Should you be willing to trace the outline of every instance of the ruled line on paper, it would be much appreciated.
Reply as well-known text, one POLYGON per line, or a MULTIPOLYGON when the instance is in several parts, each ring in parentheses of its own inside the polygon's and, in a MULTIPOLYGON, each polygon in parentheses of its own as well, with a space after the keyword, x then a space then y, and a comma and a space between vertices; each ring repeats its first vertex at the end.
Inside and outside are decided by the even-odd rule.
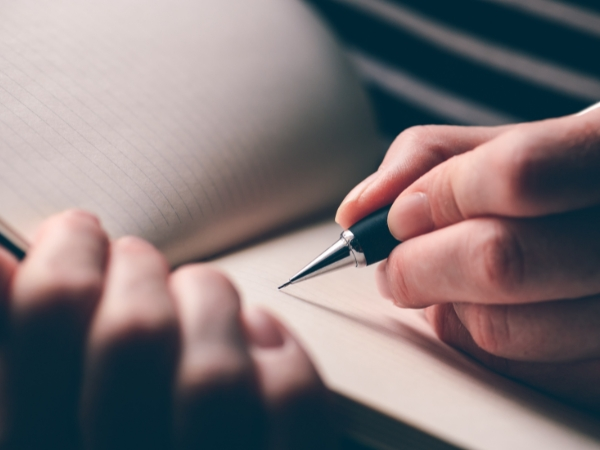
MULTIPOLYGON (((205 162, 211 165, 207 173, 210 177, 215 170, 218 175, 223 176, 227 172, 229 179, 229 183, 224 183, 224 188, 229 197, 226 202, 221 195, 220 189, 216 189, 216 194, 219 200, 218 204, 227 208, 238 205, 251 199, 244 197, 251 186, 264 179, 266 172, 260 169, 272 165, 272 158, 266 154, 262 155, 259 149, 248 149, 248 143, 253 136, 246 129, 242 132, 236 128, 224 128, 216 125, 217 120, 209 121, 206 116, 198 117, 201 108, 189 108, 189 103, 173 103, 180 108, 173 110, 167 110, 168 114, 161 120, 157 120, 156 124, 162 127, 163 131, 177 140, 180 145, 175 148, 185 150, 190 148, 190 143, 183 142, 180 135, 172 131, 176 129, 190 138, 194 139, 189 130, 201 126, 214 129, 204 135, 209 144, 228 141, 232 144, 227 149, 216 161, 208 155, 199 158, 196 151, 186 153, 200 165, 202 171, 205 162), (164 119, 170 120, 177 119, 170 127, 164 127, 164 119), (252 159, 244 156, 248 151, 252 151, 252 159), (213 140, 213 134, 226 132, 226 136, 216 134, 213 140), (230 183, 235 183, 234 189, 230 189, 230 183), (181 127, 185 123, 189 124, 189 128, 181 127), (240 181, 240 176, 245 178, 240 181)), ((112 55, 116 65, 130 64, 135 70, 144 64, 137 64, 135 52, 121 55, 122 47, 118 46, 104 34, 102 34, 102 47, 112 55)), ((161 66, 153 73, 153 77, 164 79, 178 75, 165 66, 161 66)), ((220 111, 222 116, 231 120, 235 115, 235 111, 230 109, 227 101, 217 106, 215 110, 220 111)), ((143 108, 144 112, 150 115, 153 120, 158 119, 151 108, 143 108)), ((94 61, 90 60, 86 52, 82 52, 79 57, 93 65, 94 61)), ((102 71, 95 66, 99 73, 104 77, 110 76, 110 70, 102 71)), ((146 75, 142 70, 135 71, 135 77, 140 79, 146 75)), ((61 47, 72 45, 72 41, 65 41, 61 47)), ((253 121, 245 120, 244 125, 251 125, 253 121)), ((180 96, 172 96, 175 100, 183 98, 180 96)), ((140 124, 146 126, 146 122, 141 119, 140 124)), ((126 109, 127 105, 120 105, 126 109)), ((109 91, 108 95, 113 96, 109 91)))
MULTIPOLYGON (((0 76, 2 75, 10 79, 20 88, 22 89, 38 102, 48 111, 66 125, 71 130, 84 140, 87 144, 94 148, 100 155, 105 156, 102 151, 79 131, 53 109, 48 107, 45 103, 35 96, 29 91, 25 89, 6 74, 0 71, 0 76)), ((68 139, 66 136, 35 112, 28 106, 21 102, 25 106, 42 121, 54 132, 65 140, 72 148, 76 150, 105 175, 115 181, 114 176, 110 174, 110 170, 103 168, 88 155, 77 147, 74 142, 68 139)), ((127 172, 111 161, 108 162, 121 171, 126 179, 140 187, 127 172)), ((126 187, 121 185, 120 183, 116 183, 124 194, 130 197, 135 202, 130 192, 127 191, 126 187)), ((139 208, 142 212, 151 223, 156 227, 154 221, 143 208, 139 208)), ((149 200, 154 203, 153 199, 148 196, 149 200)), ((164 219, 164 214, 159 210, 160 213, 164 219)), ((101 184, 95 183, 99 186, 101 184)), ((166 217, 165 220, 168 224, 166 217)))
POLYGON ((361 178, 372 158, 358 150, 371 144, 371 122, 357 84, 336 52, 337 48, 312 15, 298 4, 264 0, 251 7, 240 2, 234 12, 224 3, 236 1, 190 3, 186 0, 109 0, 99 3, 81 3, 76 0, 24 0, 5 8, 9 0, 0 1, 0 67, 0 132, 9 145, 0 140, 0 166, 16 173, 9 190, 18 189, 16 174, 27 179, 17 194, 0 192, 0 207, 24 202, 22 213, 0 211, 0 217, 16 229, 30 231, 37 221, 28 202, 45 215, 70 207, 85 208, 99 216, 112 238, 133 233, 154 243, 172 263, 212 255, 331 205, 353 180, 361 178), (266 27, 253 31, 251 17, 265 21, 266 27), (267 20, 279 9, 288 22, 267 20), (333 183, 329 174, 332 165, 339 171, 333 183), (233 31, 226 24, 239 24, 233 31))
MULTIPOLYGON (((0 54, 0 59, 4 61, 23 74, 28 77, 30 81, 36 84, 55 100, 59 103, 72 114, 87 125, 91 129, 96 133, 96 135, 116 149, 135 167, 135 164, 127 154, 127 153, 119 149, 114 143, 110 142, 106 136, 101 133, 81 115, 79 114, 67 105, 58 97, 43 86, 9 61, 0 54)), ((168 220, 163 213, 159 209, 152 197, 148 196, 149 200, 150 199, 160 212, 164 220, 168 224, 168 220)), ((154 180, 142 172, 139 172, 150 182, 158 189, 159 189, 154 180)), ((177 213, 174 207, 168 198, 160 192, 176 214, 177 213)), ((84 105, 87 110, 93 114, 99 119, 103 120, 100 116, 96 115, 91 109, 84 105)), ((150 159, 146 158, 149 163, 153 165, 154 168, 158 170, 158 168, 150 159)), ((68 93, 69 96, 76 101, 80 100, 68 93)), ((87 140, 81 133, 71 126, 77 133, 87 140)), ((22 86, 20 86, 32 96, 34 95, 22 86)), ((93 145, 97 151, 102 151, 95 146, 90 141, 90 145, 93 145)), ((111 131, 118 133, 117 130, 111 129, 111 131)), ((51 108, 44 104, 49 110, 51 108)), ((14 79, 13 80, 17 85, 18 83, 14 79)), ((125 140, 127 139, 120 135, 120 136, 125 140)), ((144 157, 143 153, 139 153, 144 157)), ((127 142, 133 146, 129 141, 127 142)), ((104 121, 107 126, 108 124, 104 121)))
MULTIPOLYGON (((76 188, 78 185, 69 174, 62 170, 57 166, 55 162, 51 161, 38 149, 22 136, 22 134, 18 132, 7 123, 6 121, 0 120, 3 126, 7 128, 34 152, 47 162, 49 166, 58 171, 61 178, 68 180, 76 188)), ((76 199, 72 196, 70 192, 60 188, 60 183, 54 183, 54 186, 59 188, 62 197, 70 199, 70 203, 76 203, 76 199)), ((121 222, 116 218, 111 211, 105 208, 101 204, 96 203, 101 210, 109 217, 113 219, 117 223, 121 222)), ((48 200, 48 195, 47 194, 43 200, 47 202, 49 201, 53 202, 54 200, 48 200)), ((26 203, 31 207, 35 207, 30 201, 26 203)), ((0 101, 0 106, 5 108, 5 110, 9 111, 0 101)), ((32 176, 32 174, 30 173, 23 176, 32 176)), ((33 167, 30 163, 29 168, 33 167)), ((26 125, 28 124, 22 122, 26 125)))
MULTIPOLYGON (((108 192, 104 186, 93 177, 88 177, 81 167, 74 165, 74 169, 85 175, 89 181, 118 205, 120 205, 123 212, 139 226, 141 224, 138 220, 130 211, 125 208, 118 202, 116 197, 108 192)), ((53 127, 37 113, 6 89, 0 85, 0 89, 10 95, 17 103, 26 108, 29 112, 35 116, 54 133, 62 138, 67 144, 74 149, 78 148, 70 141, 63 136, 53 127)), ((65 157, 65 153, 60 150, 45 137, 41 134, 39 130, 32 126, 32 124, 26 121, 12 110, 8 108, 11 112, 16 117, 29 127, 29 128, 57 153, 65 157)), ((103 173, 106 174, 104 170, 100 169, 96 163, 87 155, 79 150, 79 153, 103 173)))
MULTIPOLYGON (((194 170, 190 170, 185 164, 181 165, 176 169, 167 158, 163 158, 163 152, 159 150, 140 133, 140 137, 161 157, 163 162, 173 170, 172 174, 177 174, 182 170, 192 177, 201 190, 211 206, 211 211, 214 212, 218 205, 229 205, 221 196, 220 191, 213 180, 213 174, 219 175, 224 167, 222 159, 206 171, 205 162, 213 163, 212 159, 203 154, 201 158, 194 149, 188 152, 189 145, 182 142, 180 137, 169 127, 165 126, 164 122, 174 116, 178 112, 177 122, 171 126, 177 127, 196 110, 187 103, 179 103, 180 111, 168 110, 165 104, 159 104, 162 114, 161 119, 157 117, 147 103, 142 105, 142 110, 153 120, 152 125, 159 127, 161 133, 157 133, 149 123, 130 107, 119 100, 112 91, 106 91, 105 97, 114 100, 119 109, 132 115, 137 120, 136 124, 142 127, 147 134, 167 145, 167 143, 161 134, 166 134, 177 140, 177 145, 170 148, 179 155, 181 155, 180 149, 197 164, 200 171, 207 175, 217 196, 217 205, 213 203, 212 196, 208 194, 206 188, 194 170)), ((87 64, 94 67, 100 77, 111 80, 117 68, 125 66, 131 69, 130 74, 140 81, 149 75, 139 68, 145 65, 136 60, 137 52, 130 52, 120 57, 123 47, 115 45, 105 34, 100 34, 103 39, 98 46, 104 49, 104 53, 111 55, 111 60, 115 62, 111 70, 103 70, 99 68, 96 61, 90 58, 85 49, 77 48, 78 54, 78 60, 87 62, 87 64)), ((154 70, 151 76, 162 81, 175 75, 172 71, 165 73, 154 70)), ((178 177, 185 184, 200 210, 203 209, 194 191, 187 182, 186 177, 178 177)), ((93 100, 108 108, 115 116, 127 123, 121 116, 98 98, 92 95, 93 100)), ((63 39, 61 49, 73 47, 73 39, 63 39)), ((69 80, 86 90, 74 77, 69 80)), ((143 98, 150 99, 152 94, 145 91, 143 98)), ((230 196, 229 202, 232 198, 232 194, 227 184, 224 185, 230 196)), ((73 30, 63 29, 64 33, 63 38, 73 30)), ((212 135, 209 133, 205 137, 210 144, 212 135)), ((197 123, 201 124, 205 122, 204 118, 197 123)), ((177 90, 172 90, 173 94, 177 94, 177 90)), ((167 181, 172 177, 167 176, 167 181)), ((243 193, 243 188, 238 191, 243 193)))

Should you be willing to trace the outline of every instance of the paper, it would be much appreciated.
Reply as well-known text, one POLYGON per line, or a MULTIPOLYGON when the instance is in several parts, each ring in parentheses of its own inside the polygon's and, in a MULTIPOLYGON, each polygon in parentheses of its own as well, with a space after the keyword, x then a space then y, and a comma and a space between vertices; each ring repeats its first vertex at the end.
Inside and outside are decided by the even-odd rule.
POLYGON ((0 209, 3 220, 29 240, 41 219, 67 208, 78 207, 97 213, 113 238, 132 233, 152 241, 175 263, 206 256, 334 205, 356 183, 373 170, 380 155, 368 106, 357 82, 328 33, 303 4, 289 0, 217 0, 196 2, 184 0, 108 0, 100 2, 69 0, 22 1, 0 0, 0 174, 0 209))
POLYGON ((430 328, 421 311, 400 310, 378 295, 374 282, 373 265, 364 269, 346 268, 290 286, 282 292, 275 288, 336 240, 341 230, 334 224, 322 224, 270 241, 215 261, 236 282, 247 306, 261 305, 276 313, 300 338, 314 360, 328 386, 336 391, 401 421, 460 447, 483 449, 577 449, 600 448, 600 422, 525 387, 495 374, 439 341, 430 328))

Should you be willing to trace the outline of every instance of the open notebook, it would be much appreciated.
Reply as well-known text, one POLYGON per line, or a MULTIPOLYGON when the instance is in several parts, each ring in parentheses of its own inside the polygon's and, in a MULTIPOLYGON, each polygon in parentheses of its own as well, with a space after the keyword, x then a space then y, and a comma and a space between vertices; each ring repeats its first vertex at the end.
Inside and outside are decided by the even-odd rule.
MULTIPOLYGON (((99 215, 112 237, 133 233, 149 240, 166 253, 173 265, 218 254, 315 216, 334 206, 354 184, 373 170, 381 157, 366 100, 339 50, 322 25, 298 0, 105 0, 101 2, 72 0, 0 0, 0 215, 2 232, 24 249, 38 224, 48 215, 70 207, 85 208, 99 215)), ((373 288, 372 270, 346 270, 300 284, 283 293, 275 288, 339 236, 335 225, 319 225, 233 253, 214 261, 234 278, 248 303, 262 303, 282 317, 305 343, 328 385, 335 391, 382 413, 383 422, 354 416, 352 432, 378 445, 398 445, 400 421, 456 445, 478 448, 591 448, 599 446, 598 422, 488 372, 436 341, 418 312, 400 312, 380 299, 373 288)))
MULTIPOLYGON (((301 339, 331 389, 413 427, 459 447, 478 449, 583 449, 600 448, 600 422, 520 385, 495 374, 437 340, 421 311, 400 310, 377 294, 372 266, 365 269, 348 268, 292 285, 280 292, 276 287, 338 238, 340 230, 336 224, 327 222, 308 227, 218 259, 215 263, 234 279, 247 305, 259 305, 276 312, 301 339)), ((446 448, 435 442, 421 444, 418 436, 407 447, 403 434, 406 428, 381 419, 367 420, 361 410, 350 418, 351 432, 359 439, 381 448, 416 449, 446 448)))
POLYGON ((24 247, 42 218, 74 205, 97 213, 112 236, 138 234, 156 244, 174 264, 211 255, 333 206, 351 186, 374 169, 380 156, 364 94, 330 36, 305 7, 296 1, 186 0, 104 0, 100 3, 71 0, 0 0, 0 206, 4 232, 24 247))

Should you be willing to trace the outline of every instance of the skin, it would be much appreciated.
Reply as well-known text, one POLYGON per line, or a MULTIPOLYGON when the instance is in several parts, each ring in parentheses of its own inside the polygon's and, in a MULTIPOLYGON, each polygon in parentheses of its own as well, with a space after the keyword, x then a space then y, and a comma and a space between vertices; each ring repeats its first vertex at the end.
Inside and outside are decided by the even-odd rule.
POLYGON ((426 308, 427 317, 440 338, 495 370, 595 413, 600 411, 600 279, 600 110, 581 115, 493 128, 445 126, 426 126, 408 129, 395 140, 379 170, 354 189, 338 209, 337 221, 345 228, 380 207, 393 203, 388 219, 389 231, 403 242, 378 269, 377 277, 381 293, 400 307, 426 308))
POLYGON ((331 448, 333 440, 324 411, 324 388, 306 353, 290 332, 268 313, 260 310, 242 311, 236 290, 224 275, 205 265, 189 265, 170 273, 163 256, 148 243, 130 236, 111 243, 96 217, 81 211, 69 211, 49 219, 41 227, 25 260, 19 264, 8 254, 0 250, 0 288, 2 328, 0 335, 0 448, 71 449, 92 449, 283 448, 331 448))

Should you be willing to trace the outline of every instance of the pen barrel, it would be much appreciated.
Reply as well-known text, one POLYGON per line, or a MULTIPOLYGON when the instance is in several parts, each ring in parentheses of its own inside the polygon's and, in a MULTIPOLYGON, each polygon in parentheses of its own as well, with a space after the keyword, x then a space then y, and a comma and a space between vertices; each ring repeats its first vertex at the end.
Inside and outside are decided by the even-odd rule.
POLYGON ((360 246, 366 260, 367 265, 373 264, 387 258, 391 252, 400 242, 393 237, 386 222, 391 205, 379 210, 358 222, 348 229, 354 234, 354 235, 360 246))

